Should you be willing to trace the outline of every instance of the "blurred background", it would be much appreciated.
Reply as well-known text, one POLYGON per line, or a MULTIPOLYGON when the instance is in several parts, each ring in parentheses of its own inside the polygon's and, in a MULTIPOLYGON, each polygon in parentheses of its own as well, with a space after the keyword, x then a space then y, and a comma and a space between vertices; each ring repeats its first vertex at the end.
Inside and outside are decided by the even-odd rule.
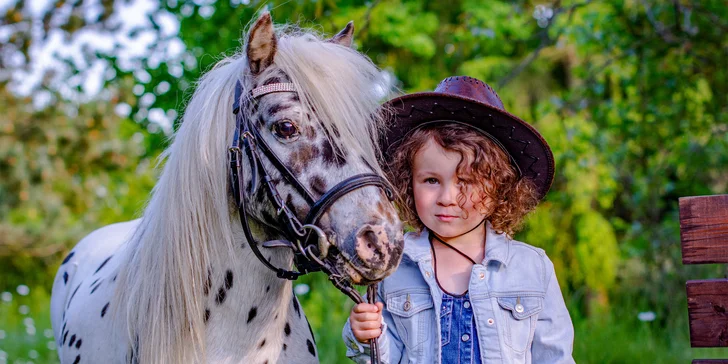
MULTIPOLYGON (((728 183, 728 8, 724 0, 521 1, 469 0, 429 1, 422 0, 320 1, 180 0, 0 0, 0 363, 57 363, 48 310, 51 283, 62 257, 83 236, 102 225, 139 217, 155 180, 157 159, 174 129, 198 78, 218 60, 240 49, 242 32, 260 10, 270 10, 276 23, 291 22, 332 35, 352 19, 356 24, 355 46, 391 76, 392 85, 406 92, 432 90, 443 77, 468 74, 490 83, 501 96, 508 110, 535 125, 550 143, 556 159, 556 178, 552 190, 516 238, 545 249, 553 262, 576 329, 575 359, 583 363, 684 363, 693 358, 728 357, 728 349, 690 349, 685 280, 726 276, 724 265, 684 266, 681 262, 678 214, 678 197, 726 193, 728 183)), ((340 331, 352 304, 318 273, 293 283, 313 328, 323 364, 346 362, 340 331)))

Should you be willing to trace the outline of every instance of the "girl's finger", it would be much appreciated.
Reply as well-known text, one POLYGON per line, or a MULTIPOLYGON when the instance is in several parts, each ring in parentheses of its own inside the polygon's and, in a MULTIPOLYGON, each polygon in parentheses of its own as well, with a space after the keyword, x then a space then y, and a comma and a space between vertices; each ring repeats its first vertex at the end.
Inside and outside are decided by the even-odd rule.
POLYGON ((381 334, 381 329, 373 329, 371 330, 356 331, 355 330, 354 335, 356 339, 363 343, 367 341, 368 340, 379 337, 381 334))
POLYGON ((370 312, 375 313, 380 311, 380 309, 378 306, 367 303, 361 303, 356 305, 355 305, 352 310, 353 313, 363 313, 370 312))
POLYGON ((352 320, 355 321, 362 322, 371 321, 375 321, 379 322, 381 319, 381 314, 377 313, 374 313, 368 312, 366 313, 355 313, 351 315, 352 320))
POLYGON ((381 327, 381 323, 378 321, 364 321, 366 322, 362 322, 352 323, 352 329, 363 330, 379 329, 381 327))

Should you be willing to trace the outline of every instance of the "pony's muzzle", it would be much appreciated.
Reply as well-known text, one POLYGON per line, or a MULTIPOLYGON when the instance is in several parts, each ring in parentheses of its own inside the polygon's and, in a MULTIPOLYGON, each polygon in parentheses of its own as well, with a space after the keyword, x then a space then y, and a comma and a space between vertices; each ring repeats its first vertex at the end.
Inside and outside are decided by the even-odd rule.
POLYGON ((364 269, 369 272, 369 279, 375 280, 387 275, 395 268, 399 261, 402 251, 402 235, 401 231, 394 231, 391 226, 381 225, 366 224, 359 229, 355 235, 355 252, 359 259, 364 265, 364 269))

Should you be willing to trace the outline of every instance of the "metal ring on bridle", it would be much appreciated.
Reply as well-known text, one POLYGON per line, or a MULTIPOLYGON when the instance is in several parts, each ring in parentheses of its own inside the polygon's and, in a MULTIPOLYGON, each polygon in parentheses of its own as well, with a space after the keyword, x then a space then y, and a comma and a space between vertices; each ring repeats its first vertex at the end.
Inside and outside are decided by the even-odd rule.
POLYGON ((318 240, 317 243, 319 255, 317 256, 321 259, 324 259, 328 254, 329 248, 331 244, 328 240, 328 238, 321 228, 315 225, 311 224, 307 224, 302 226, 304 227, 302 228, 314 231, 317 235, 318 240))

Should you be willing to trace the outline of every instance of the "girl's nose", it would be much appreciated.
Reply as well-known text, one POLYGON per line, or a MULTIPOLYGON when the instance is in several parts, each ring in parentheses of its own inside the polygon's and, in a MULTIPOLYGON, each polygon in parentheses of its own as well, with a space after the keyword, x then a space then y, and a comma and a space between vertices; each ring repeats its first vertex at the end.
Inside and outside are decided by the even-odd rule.
POLYGON ((438 197, 438 204, 444 206, 448 206, 457 205, 457 197, 460 192, 459 186, 452 184, 447 184, 442 186, 442 188, 438 197))

